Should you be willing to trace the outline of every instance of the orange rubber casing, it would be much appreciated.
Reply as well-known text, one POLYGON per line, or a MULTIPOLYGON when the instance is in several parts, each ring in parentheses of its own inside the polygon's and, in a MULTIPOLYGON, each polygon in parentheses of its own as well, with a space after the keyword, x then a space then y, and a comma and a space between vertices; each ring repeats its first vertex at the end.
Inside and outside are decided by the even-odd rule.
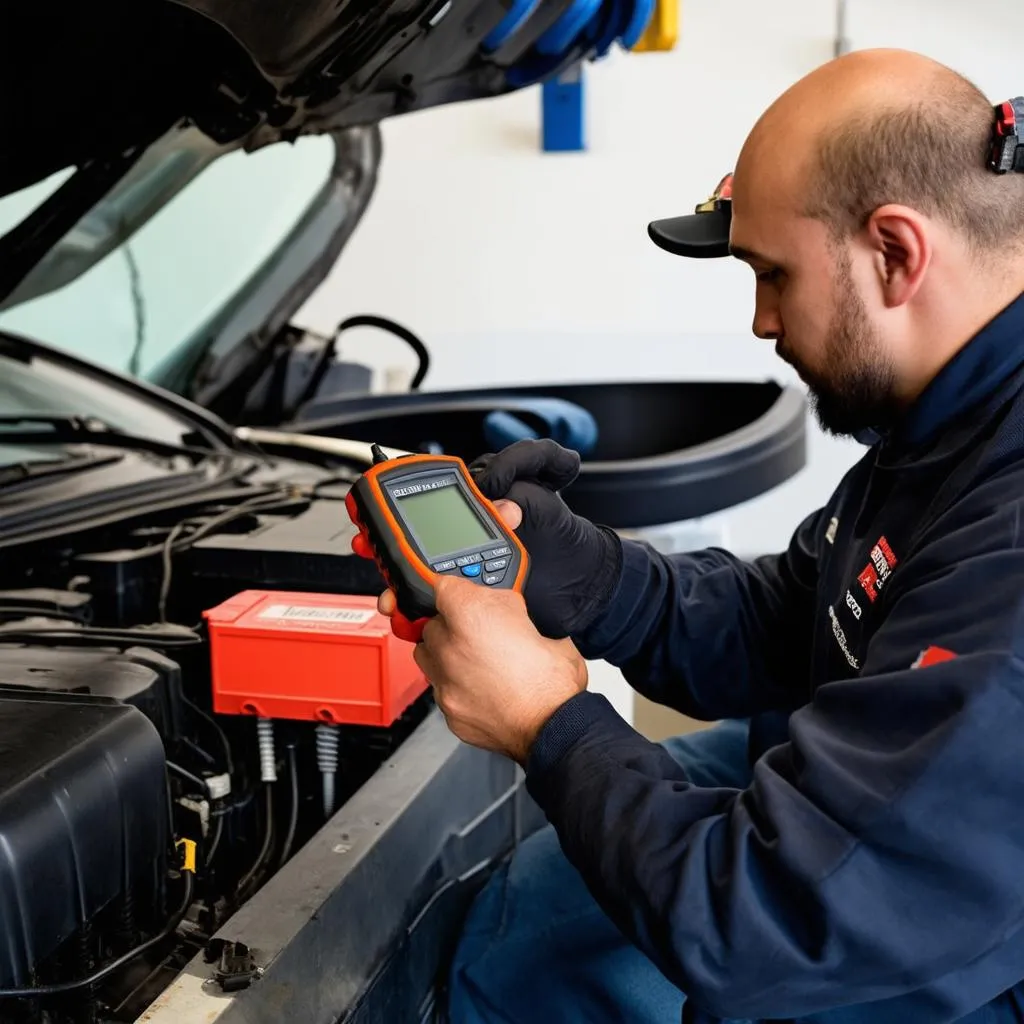
POLYGON ((385 485, 404 479, 436 473, 443 475, 454 470, 465 490, 486 516, 497 536, 492 544, 510 549, 508 570, 498 587, 523 592, 529 572, 529 557, 518 537, 503 521, 499 512, 477 487, 463 460, 455 456, 433 455, 409 455, 377 464, 365 471, 346 497, 346 505, 350 518, 359 531, 351 546, 357 555, 375 560, 389 588, 394 591, 398 608, 391 620, 396 636, 413 643, 420 641, 424 627, 436 610, 433 604, 433 590, 439 575, 416 549, 396 516, 386 493, 385 485))
POLYGON ((414 661, 411 648, 396 637, 387 618, 378 612, 375 597, 253 590, 242 592, 204 614, 210 635, 213 708, 216 713, 370 726, 390 726, 429 685, 414 661))

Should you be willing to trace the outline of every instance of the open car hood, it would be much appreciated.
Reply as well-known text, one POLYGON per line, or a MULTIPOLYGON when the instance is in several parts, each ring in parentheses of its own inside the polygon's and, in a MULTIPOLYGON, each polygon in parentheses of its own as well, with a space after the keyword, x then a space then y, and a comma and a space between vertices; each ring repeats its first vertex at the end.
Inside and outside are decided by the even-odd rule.
MULTIPOLYGON (((72 167, 76 170, 32 214, 0 239, 0 308, 28 300, 73 280, 128 237, 213 160, 234 149, 252 150, 307 134, 331 134, 338 138, 342 177, 356 175, 372 192, 380 141, 366 142, 371 127, 386 117, 441 104, 499 95, 540 81, 581 60, 600 57, 615 43, 633 46, 650 17, 654 0, 411 0, 267 0, 258 4, 221 0, 65 0, 60 4, 8 5, 0 33, 0 95, 7 142, 0 152, 0 197, 72 167)), ((360 194, 339 232, 347 238, 365 208, 367 196, 360 194)), ((306 293, 319 282, 306 274, 306 293)))

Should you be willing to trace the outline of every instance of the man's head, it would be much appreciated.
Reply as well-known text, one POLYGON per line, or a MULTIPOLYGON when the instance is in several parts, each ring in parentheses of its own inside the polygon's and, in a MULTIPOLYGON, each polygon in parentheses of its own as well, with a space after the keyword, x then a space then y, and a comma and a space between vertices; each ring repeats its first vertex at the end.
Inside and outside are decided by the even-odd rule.
POLYGON ((810 388, 821 425, 837 434, 891 425, 962 344, 1024 288, 1024 174, 996 175, 985 167, 994 117, 992 103, 968 81, 934 61, 901 51, 861 51, 828 63, 794 85, 765 112, 744 143, 731 184, 730 253, 749 264, 756 275, 754 334, 774 341, 778 354, 795 367, 810 388))

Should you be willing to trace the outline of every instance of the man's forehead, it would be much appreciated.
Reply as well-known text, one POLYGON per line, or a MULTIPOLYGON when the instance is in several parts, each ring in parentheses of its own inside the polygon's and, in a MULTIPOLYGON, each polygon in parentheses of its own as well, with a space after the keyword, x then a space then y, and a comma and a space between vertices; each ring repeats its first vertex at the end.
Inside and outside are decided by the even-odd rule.
POLYGON ((799 184, 791 169, 787 172, 772 168, 755 168, 743 173, 737 172, 733 180, 730 250, 735 257, 749 261, 772 262, 779 243, 798 229, 804 210, 799 184))
POLYGON ((784 227, 779 221, 779 211, 770 197, 765 197, 762 202, 746 204, 733 203, 729 240, 730 254, 740 260, 755 263, 772 263, 772 250, 777 247, 779 239, 784 227))

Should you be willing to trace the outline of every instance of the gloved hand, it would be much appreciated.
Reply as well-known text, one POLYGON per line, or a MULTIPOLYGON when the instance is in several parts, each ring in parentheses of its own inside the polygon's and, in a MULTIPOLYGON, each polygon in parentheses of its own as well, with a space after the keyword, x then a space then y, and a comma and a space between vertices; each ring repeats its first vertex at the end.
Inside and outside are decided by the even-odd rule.
POLYGON ((574 481, 580 470, 580 456, 549 439, 518 441, 498 453, 485 455, 468 467, 482 493, 495 503, 530 555, 530 573, 524 593, 527 610, 538 631, 553 640, 579 633, 595 619, 609 602, 621 570, 622 555, 620 540, 612 530, 596 525, 572 512, 558 493, 574 481))

